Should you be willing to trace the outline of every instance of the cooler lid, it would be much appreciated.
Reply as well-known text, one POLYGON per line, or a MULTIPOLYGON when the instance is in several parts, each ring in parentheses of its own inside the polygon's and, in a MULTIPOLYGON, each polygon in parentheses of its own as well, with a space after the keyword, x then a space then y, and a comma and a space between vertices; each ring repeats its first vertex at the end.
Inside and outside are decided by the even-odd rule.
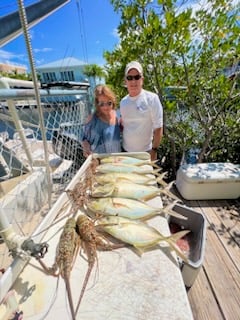
POLYGON ((201 163, 199 164, 186 164, 181 166, 178 171, 188 180, 195 183, 200 182, 204 182, 208 183, 215 182, 222 182, 227 180, 229 182, 240 182, 240 165, 235 165, 231 163, 201 163))

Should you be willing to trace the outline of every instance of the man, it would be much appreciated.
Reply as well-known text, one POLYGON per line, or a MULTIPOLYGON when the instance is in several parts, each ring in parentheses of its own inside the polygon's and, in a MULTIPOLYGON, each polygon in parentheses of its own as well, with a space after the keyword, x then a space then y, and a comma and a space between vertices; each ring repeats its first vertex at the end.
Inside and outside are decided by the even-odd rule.
POLYGON ((125 82, 127 87, 128 93, 120 102, 120 111, 122 119, 123 133, 123 150, 129 152, 144 152, 146 151, 150 153, 152 161, 157 159, 157 149, 161 141, 163 133, 163 109, 158 95, 152 92, 143 89, 143 81, 144 81, 142 65, 137 61, 133 61, 128 63, 125 69, 125 82))

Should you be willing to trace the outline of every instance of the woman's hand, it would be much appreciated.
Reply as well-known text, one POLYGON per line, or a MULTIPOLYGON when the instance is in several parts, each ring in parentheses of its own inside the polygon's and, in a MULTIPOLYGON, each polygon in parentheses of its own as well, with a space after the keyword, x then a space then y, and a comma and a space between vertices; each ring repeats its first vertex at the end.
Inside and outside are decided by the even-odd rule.
POLYGON ((92 155, 91 147, 88 141, 86 140, 82 141, 81 143, 83 150, 83 155, 86 159, 91 153, 92 155))

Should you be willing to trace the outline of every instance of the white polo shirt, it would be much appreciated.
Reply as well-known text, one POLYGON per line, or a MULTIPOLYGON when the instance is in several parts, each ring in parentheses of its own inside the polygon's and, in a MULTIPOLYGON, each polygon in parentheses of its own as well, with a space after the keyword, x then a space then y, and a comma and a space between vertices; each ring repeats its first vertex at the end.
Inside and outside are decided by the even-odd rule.
POLYGON ((128 95, 123 98, 120 103, 120 111, 122 119, 123 129, 123 147, 126 151, 131 152, 142 152, 151 150, 152 147, 153 131, 155 129, 163 127, 163 108, 158 95, 152 92, 142 89, 140 94, 138 96, 132 97, 128 95))

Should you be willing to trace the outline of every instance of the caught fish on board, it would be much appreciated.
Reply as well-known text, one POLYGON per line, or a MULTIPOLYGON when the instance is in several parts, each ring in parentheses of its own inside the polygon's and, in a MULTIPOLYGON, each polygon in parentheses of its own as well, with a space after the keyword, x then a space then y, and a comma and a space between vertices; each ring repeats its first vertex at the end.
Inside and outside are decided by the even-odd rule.
POLYGON ((122 164, 126 164, 139 166, 146 165, 151 165, 156 167, 159 168, 159 166, 155 163, 159 160, 152 161, 148 160, 142 160, 137 158, 126 156, 111 156, 104 158, 100 159, 100 163, 102 164, 107 163, 111 164, 115 163, 122 164))
POLYGON ((108 183, 115 182, 118 180, 124 180, 136 183, 138 184, 151 185, 159 183, 165 187, 167 186, 167 184, 163 179, 166 174, 165 172, 161 174, 157 177, 151 174, 145 174, 147 175, 137 173, 111 172, 107 173, 101 173, 94 176, 94 180, 98 183, 100 184, 104 184, 108 183))
POLYGON ((97 166, 96 165, 95 171, 101 173, 119 172, 120 173, 131 173, 146 174, 150 174, 159 175, 159 173, 161 170, 161 168, 157 169, 154 169, 150 166, 137 166, 128 164, 112 163, 104 163, 106 164, 101 164, 97 166))
POLYGON ((134 199, 145 200, 149 200, 159 195, 160 195, 160 189, 154 186, 149 186, 138 184, 123 181, 119 181, 116 183, 109 183, 104 185, 94 186, 92 190, 92 197, 117 197, 134 199))
POLYGON ((122 241, 135 247, 141 255, 144 251, 144 250, 154 246, 161 242, 166 242, 169 246, 182 260, 186 262, 188 261, 187 257, 183 254, 176 244, 177 240, 185 236, 191 230, 183 230, 169 236, 165 236, 161 234, 158 230, 151 226, 145 223, 138 220, 132 220, 127 218, 116 216, 107 216, 97 220, 97 226, 117 239, 122 241))
POLYGON ((186 217, 178 213, 173 211, 172 207, 176 204, 174 203, 165 208, 159 208, 153 207, 148 204, 144 202, 133 199, 113 197, 108 197, 104 198, 89 199, 86 205, 88 209, 95 213, 95 214, 108 216, 108 215, 125 217, 132 220, 139 219, 144 220, 152 217, 158 215, 171 215, 178 218, 183 219, 187 219, 186 217))
POLYGON ((176 200, 180 200, 168 191, 164 189, 161 189, 155 186, 149 185, 144 185, 133 183, 132 182, 119 180, 114 183, 108 183, 104 185, 97 185, 93 186, 91 196, 94 197, 117 197, 134 199, 146 201, 152 199, 157 196, 158 196, 162 193, 166 194, 176 200))
MULTIPOLYGON (((150 161, 150 154, 147 152, 135 152, 133 153, 124 153, 124 156, 133 157, 144 161, 146 160, 150 161)), ((123 156, 123 155, 122 151, 121 153, 107 153, 101 154, 97 153, 93 153, 93 159, 96 159, 101 160, 101 159, 113 156, 123 156)))
POLYGON ((156 184, 156 177, 153 175, 145 175, 136 173, 132 173, 110 172, 109 173, 101 174, 101 173, 94 176, 94 180, 98 183, 100 184, 104 184, 108 183, 115 182, 118 180, 124 180, 132 182, 139 184, 146 184, 144 185, 152 184, 156 184))

